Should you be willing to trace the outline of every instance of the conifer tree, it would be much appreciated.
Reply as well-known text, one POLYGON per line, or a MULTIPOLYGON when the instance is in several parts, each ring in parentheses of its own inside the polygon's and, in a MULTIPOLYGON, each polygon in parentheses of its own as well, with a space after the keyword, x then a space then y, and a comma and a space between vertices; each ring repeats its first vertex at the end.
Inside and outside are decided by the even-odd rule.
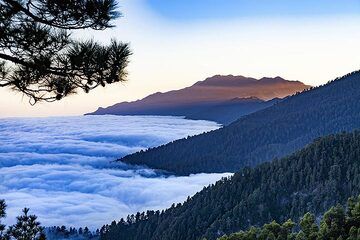
POLYGON ((0 199, 0 239, 3 239, 4 235, 5 227, 5 225, 1 223, 1 219, 5 217, 6 217, 6 206, 5 201, 0 199))
POLYGON ((108 47, 91 40, 77 41, 71 37, 72 32, 86 29, 101 30, 113 27, 112 21, 122 15, 117 10, 117 3, 113 0, 0 0, 0 87, 7 87, 20 92, 29 97, 31 105, 41 101, 54 101, 59 100, 81 89, 87 93, 97 87, 125 80, 127 74, 125 69, 128 63, 128 59, 131 54, 128 44, 112 40, 108 47))
POLYGON ((33 215, 29 215, 29 208, 24 208, 23 210, 23 214, 17 217, 17 222, 7 230, 7 238, 9 239, 24 240, 45 240, 46 238, 43 229, 40 224, 41 223, 37 221, 37 216, 33 215))

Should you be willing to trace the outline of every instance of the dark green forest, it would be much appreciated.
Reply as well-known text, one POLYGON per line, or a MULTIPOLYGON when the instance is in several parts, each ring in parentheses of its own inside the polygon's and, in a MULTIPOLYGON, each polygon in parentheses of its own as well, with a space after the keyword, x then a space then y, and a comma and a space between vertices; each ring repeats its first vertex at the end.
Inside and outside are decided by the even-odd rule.
POLYGON ((275 221, 264 225, 260 228, 256 227, 251 227, 248 231, 243 231, 219 238, 218 240, 269 240, 273 239, 282 240, 325 240, 329 239, 340 240, 356 240, 360 239, 360 197, 356 198, 350 198, 346 207, 345 208, 340 205, 330 208, 323 216, 319 225, 317 222, 316 215, 307 212, 301 219, 299 223, 299 231, 294 231, 297 224, 290 219, 280 224, 275 221))
POLYGON ((360 128, 360 70, 332 81, 327 84, 292 96, 268 108, 243 117, 231 124, 218 130, 192 137, 175 141, 166 145, 139 152, 125 157, 119 160, 131 164, 146 165, 152 168, 160 169, 181 175, 204 172, 235 172, 246 166, 255 166, 260 163, 284 156, 302 148, 318 137, 345 131, 350 131, 360 128))
POLYGON ((101 230, 101 239, 106 240, 122 239, 127 240, 180 240, 184 239, 191 240, 206 238, 213 239, 254 226, 260 226, 271 221, 284 222, 290 218, 297 222, 306 212, 311 212, 318 216, 324 213, 328 208, 337 204, 345 204, 348 197, 360 195, 360 130, 350 133, 343 133, 316 139, 313 143, 301 150, 287 157, 264 163, 253 168, 247 167, 234 174, 232 178, 225 178, 212 185, 205 188, 182 204, 173 205, 165 211, 148 211, 144 213, 138 213, 105 226, 101 230))

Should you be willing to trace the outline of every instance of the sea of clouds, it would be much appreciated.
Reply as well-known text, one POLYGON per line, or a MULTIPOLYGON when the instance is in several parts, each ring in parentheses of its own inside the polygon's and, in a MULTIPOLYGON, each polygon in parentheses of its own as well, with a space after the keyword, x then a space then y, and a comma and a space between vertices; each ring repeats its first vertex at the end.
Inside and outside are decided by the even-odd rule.
POLYGON ((130 153, 169 142, 173 140, 219 128, 218 124, 212 122, 187 120, 179 117, 136 116, 82 116, 80 117, 31 118, 18 118, 0 119, 0 199, 5 199, 8 206, 6 223, 12 224, 23 207, 29 207, 33 213, 39 216, 39 220, 46 226, 59 225, 98 228, 107 223, 138 211, 165 209, 173 203, 182 202, 190 195, 194 194, 206 186, 230 174, 199 174, 183 177, 165 176, 151 169, 130 166, 112 161, 130 153))

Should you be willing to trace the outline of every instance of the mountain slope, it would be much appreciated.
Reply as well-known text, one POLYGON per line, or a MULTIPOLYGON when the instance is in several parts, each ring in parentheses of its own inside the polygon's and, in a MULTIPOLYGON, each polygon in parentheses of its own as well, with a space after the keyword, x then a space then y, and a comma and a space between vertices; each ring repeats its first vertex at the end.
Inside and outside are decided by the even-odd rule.
POLYGON ((223 76, 217 75, 203 81, 197 82, 193 86, 178 90, 171 91, 163 93, 156 93, 148 96, 143 99, 136 101, 119 103, 106 108, 100 108, 96 111, 89 114, 98 115, 106 114, 125 115, 164 115, 187 116, 198 112, 205 108, 215 106, 219 107, 224 102, 236 98, 245 98, 254 97, 262 99, 266 101, 275 98, 282 98, 310 87, 298 81, 288 81, 279 77, 273 78, 263 78, 258 80, 241 76, 223 76))
POLYGON ((194 240, 203 238, 214 239, 224 234, 246 229, 252 225, 258 226, 271 221, 283 222, 290 218, 296 221, 305 213, 309 211, 319 215, 323 213, 328 207, 338 204, 344 204, 349 197, 358 195, 360 191, 360 131, 352 133, 333 135, 318 139, 302 150, 285 158, 262 164, 254 168, 245 168, 238 172, 231 178, 223 179, 215 184, 205 188, 194 196, 190 198, 183 204, 174 205, 169 209, 161 213, 152 211, 128 217, 127 221, 114 222, 109 226, 103 228, 103 240, 121 239, 126 240, 165 240, 169 239, 176 240, 194 240))
POLYGON ((120 160, 132 164, 146 165, 154 168, 166 170, 179 174, 186 174, 204 172, 234 172, 246 166, 254 166, 262 162, 271 160, 276 157, 281 157, 303 147, 317 137, 333 133, 352 130, 360 127, 360 70, 322 86, 290 97, 268 108, 243 117, 230 125, 215 131, 181 140, 162 146, 126 156, 120 160))
POLYGON ((280 97, 271 100, 265 101, 255 97, 251 97, 249 98, 237 98, 233 99, 223 102, 201 108, 197 111, 195 111, 186 115, 186 119, 201 120, 208 120, 217 122, 222 124, 227 125, 237 120, 241 117, 252 113, 266 108, 271 106, 281 101, 280 97))
POLYGON ((242 231, 226 236, 220 238, 217 240, 266 240, 274 239, 283 240, 298 240, 313 239, 322 240, 335 239, 339 240, 343 239, 350 240, 356 240, 360 239, 360 197, 350 197, 345 208, 341 205, 333 206, 322 216, 321 220, 311 213, 306 213, 301 219, 297 225, 293 220, 288 220, 280 224, 274 221, 270 223, 265 224, 261 227, 252 227, 246 231, 242 231))

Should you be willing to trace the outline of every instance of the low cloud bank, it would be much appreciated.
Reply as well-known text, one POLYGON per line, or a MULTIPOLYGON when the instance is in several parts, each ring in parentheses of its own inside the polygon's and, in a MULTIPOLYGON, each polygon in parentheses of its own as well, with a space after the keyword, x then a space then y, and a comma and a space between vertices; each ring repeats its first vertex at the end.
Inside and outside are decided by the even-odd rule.
POLYGON ((94 229, 114 220, 139 211, 162 209, 169 207, 172 203, 181 202, 207 185, 215 182, 227 174, 198 174, 185 177, 166 177, 159 175, 151 169, 135 169, 125 165, 110 163, 115 159, 122 156, 148 147, 152 147, 184 137, 197 134, 218 128, 217 124, 205 121, 193 121, 175 117, 159 117, 88 116, 84 117, 0 119, 0 198, 6 199, 8 206, 8 214, 7 223, 11 224, 24 206, 28 207, 39 216, 40 221, 47 226, 58 225, 77 226, 88 226, 94 229))

